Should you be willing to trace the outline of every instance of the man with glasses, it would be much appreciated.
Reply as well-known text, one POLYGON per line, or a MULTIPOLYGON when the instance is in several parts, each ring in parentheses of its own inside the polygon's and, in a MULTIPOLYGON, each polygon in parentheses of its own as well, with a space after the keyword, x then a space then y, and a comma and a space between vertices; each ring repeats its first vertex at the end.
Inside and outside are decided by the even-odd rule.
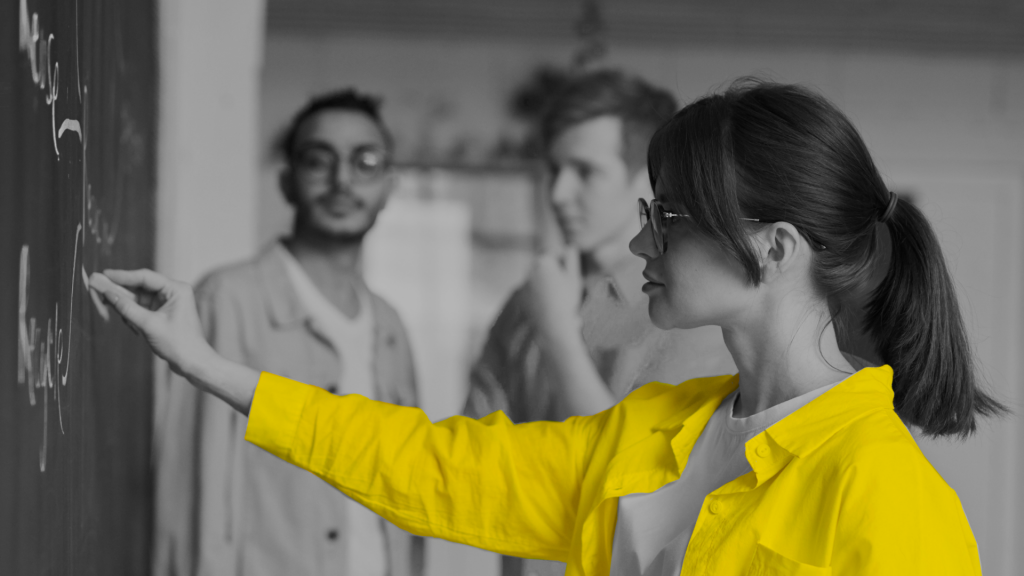
MULTIPOLYGON (((280 151, 287 161, 278 183, 295 214, 292 232, 251 260, 213 272, 197 287, 196 296, 209 342, 224 356, 257 369, 286 375, 338 394, 358 394, 392 403, 415 406, 417 400, 411 354, 405 330, 395 310, 368 289, 361 275, 361 244, 393 189, 395 176, 390 168, 391 137, 379 114, 379 101, 350 89, 316 98, 297 113, 281 141, 280 151)), ((169 409, 158 417, 157 460, 157 530, 154 562, 159 575, 307 575, 394 576, 423 574, 423 540, 401 531, 308 473, 293 467, 243 441, 247 421, 211 395, 193 393, 191 386, 173 382, 167 391, 169 409)))
MULTIPOLYGON (((473 371, 465 413, 478 418, 500 409, 514 422, 561 419, 605 410, 638 386, 653 381, 676 383, 696 377, 736 371, 717 327, 670 331, 659 331, 650 321, 642 288, 644 262, 630 253, 628 243, 637 232, 637 198, 653 198, 646 163, 648 142, 655 131, 677 111, 672 95, 639 79, 614 71, 596 71, 572 79, 551 100, 541 122, 541 135, 547 163, 550 197, 563 244, 539 257, 528 280, 509 299, 496 321, 473 371)), ((564 573, 564 563, 503 558, 503 576, 542 576, 564 573)))

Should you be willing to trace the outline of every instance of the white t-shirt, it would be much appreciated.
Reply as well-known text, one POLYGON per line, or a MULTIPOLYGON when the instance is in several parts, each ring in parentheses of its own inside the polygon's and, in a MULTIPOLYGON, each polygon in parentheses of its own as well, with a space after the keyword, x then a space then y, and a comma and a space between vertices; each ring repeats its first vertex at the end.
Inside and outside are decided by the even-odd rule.
MULTIPOLYGON (((337 394, 358 394, 375 400, 373 363, 374 357, 374 324, 371 297, 365 289, 358 289, 359 311, 354 318, 347 317, 324 296, 287 249, 281 246, 288 275, 297 293, 299 301, 313 320, 315 329, 330 342, 340 359, 340 370, 337 394)), ((346 498, 344 537, 347 541, 347 558, 342 559, 348 566, 347 574, 362 576, 385 576, 388 566, 382 521, 377 515, 361 505, 346 498)))
POLYGON ((832 388, 835 383, 812 391, 745 418, 734 418, 732 414, 738 390, 727 396, 716 410, 695 443, 679 479, 652 493, 627 495, 619 499, 610 573, 615 576, 679 576, 686 549, 706 495, 752 470, 745 456, 745 443, 766 429, 832 388))

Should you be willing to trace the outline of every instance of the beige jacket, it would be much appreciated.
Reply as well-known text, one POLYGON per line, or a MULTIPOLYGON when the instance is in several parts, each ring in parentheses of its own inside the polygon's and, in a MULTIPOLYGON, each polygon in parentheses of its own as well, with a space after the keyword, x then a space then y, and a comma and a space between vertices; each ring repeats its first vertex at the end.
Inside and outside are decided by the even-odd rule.
MULTIPOLYGON (((173 376, 157 389, 154 444, 156 499, 154 576, 233 576, 243 574, 344 574, 344 547, 342 495, 318 478, 284 463, 244 441, 247 420, 224 403, 173 376)), ((253 260, 214 271, 197 286, 196 298, 208 341, 222 356, 262 371, 271 371, 334 391, 344 353, 336 352, 303 309, 286 273, 282 256, 270 247, 253 260)), ((417 403, 412 357, 406 331, 393 307, 372 294, 375 329, 375 399, 411 407, 417 403)), ((391 576, 422 574, 422 541, 386 523, 386 541, 391 576)))

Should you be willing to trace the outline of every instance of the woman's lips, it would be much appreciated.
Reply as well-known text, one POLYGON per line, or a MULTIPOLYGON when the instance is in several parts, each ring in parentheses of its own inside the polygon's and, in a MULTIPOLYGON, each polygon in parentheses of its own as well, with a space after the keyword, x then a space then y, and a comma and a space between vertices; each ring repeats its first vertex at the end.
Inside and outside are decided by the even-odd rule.
POLYGON ((645 271, 641 274, 649 283, 656 284, 663 284, 657 280, 657 279, 650 275, 645 271))
POLYGON ((657 281, 645 272, 644 271, 643 276, 647 281, 642 287, 642 291, 646 293, 653 290, 663 287, 663 284, 657 281))

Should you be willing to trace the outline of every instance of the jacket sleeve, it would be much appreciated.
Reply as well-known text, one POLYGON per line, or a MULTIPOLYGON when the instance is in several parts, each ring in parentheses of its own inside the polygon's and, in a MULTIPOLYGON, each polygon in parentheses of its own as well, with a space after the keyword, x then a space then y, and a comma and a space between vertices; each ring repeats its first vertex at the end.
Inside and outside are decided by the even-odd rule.
POLYGON ((514 425, 500 412, 478 421, 458 415, 434 424, 419 409, 376 402, 357 395, 339 396, 268 373, 262 373, 249 415, 246 439, 289 462, 310 471, 396 525, 414 534, 435 537, 515 556, 566 561, 576 518, 588 439, 602 417, 572 418, 563 423, 537 422, 514 425))
POLYGON ((911 441, 887 443, 860 450, 843 477, 842 504, 838 518, 831 572, 836 576, 869 574, 881 576, 947 574, 981 576, 978 548, 958 498, 925 459, 916 445, 911 441))

